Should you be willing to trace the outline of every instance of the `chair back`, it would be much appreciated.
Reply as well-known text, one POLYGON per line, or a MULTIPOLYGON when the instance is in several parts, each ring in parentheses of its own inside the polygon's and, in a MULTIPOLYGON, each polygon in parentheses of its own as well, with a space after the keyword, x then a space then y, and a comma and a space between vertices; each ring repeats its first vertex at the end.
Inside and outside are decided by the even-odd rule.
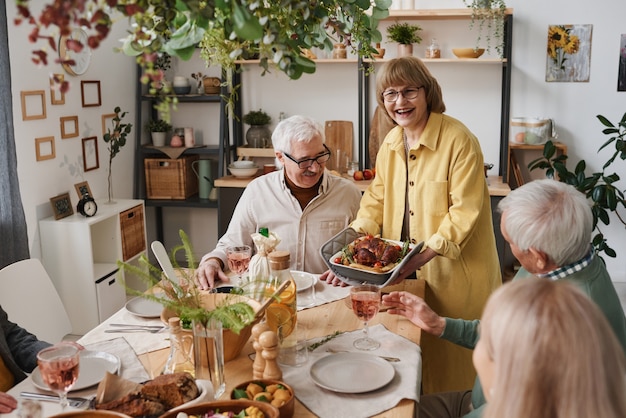
POLYGON ((15 323, 29 332, 36 335, 38 339, 52 343, 59 342, 72 331, 71 323, 60 297, 50 277, 39 259, 28 259, 13 263, 0 270, 0 305, 7 313, 10 321, 15 323))

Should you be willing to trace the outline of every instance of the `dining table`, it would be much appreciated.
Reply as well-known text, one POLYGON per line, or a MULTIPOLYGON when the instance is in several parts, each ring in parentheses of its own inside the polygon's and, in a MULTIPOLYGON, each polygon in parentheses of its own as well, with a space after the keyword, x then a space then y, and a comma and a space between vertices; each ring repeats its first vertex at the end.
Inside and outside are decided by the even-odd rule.
MULTIPOLYGON (((117 321, 127 321, 133 316, 123 307, 121 310, 86 334, 78 342, 89 348, 107 351, 117 351, 117 355, 122 357, 122 376, 139 381, 152 378, 160 374, 170 352, 167 328, 159 333, 113 333, 111 324, 117 321)), ((363 323, 353 312, 349 303, 349 287, 340 288, 318 281, 315 285, 317 292, 317 304, 311 307, 299 310, 297 314, 298 327, 306 331, 307 341, 328 341, 329 337, 340 333, 359 331, 363 328, 363 323)), ((225 363, 224 369, 226 385, 226 389, 220 400, 228 399, 233 388, 243 382, 252 380, 254 348, 250 339, 236 358, 225 363)), ((419 346, 422 331, 403 316, 388 314, 382 306, 380 311, 369 323, 370 329, 380 328, 402 338, 412 345, 419 346)), ((419 376, 414 376, 415 392, 411 399, 399 399, 395 406, 382 412, 366 415, 387 418, 415 417, 421 379, 421 354, 417 346, 419 376)), ((402 283, 382 288, 382 294, 396 290, 404 290, 423 297, 425 290, 425 280, 403 280, 402 283)), ((20 391, 44 392, 33 385, 31 376, 7 392, 20 400, 20 391)), ((314 417, 318 416, 300 401, 296 390, 295 412, 294 417, 314 417)), ((57 404, 50 402, 41 402, 46 417, 60 411, 57 404)), ((94 397, 97 386, 74 392, 70 392, 70 396, 94 397)), ((160 324, 161 318, 138 318, 134 322, 145 324, 160 324)), ((328 392, 320 391, 314 403, 324 403, 328 392)), ((18 410, 5 416, 19 417, 18 410)), ((288 376, 287 367, 283 367, 284 376, 288 376)), ((312 367, 308 364, 301 367, 312 367)), ((413 363, 416 357, 411 357, 413 363)))

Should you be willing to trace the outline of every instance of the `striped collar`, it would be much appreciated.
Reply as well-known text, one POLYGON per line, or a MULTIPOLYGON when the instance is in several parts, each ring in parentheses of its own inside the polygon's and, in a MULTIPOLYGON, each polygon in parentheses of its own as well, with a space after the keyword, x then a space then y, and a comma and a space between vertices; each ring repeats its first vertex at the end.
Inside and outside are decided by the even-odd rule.
POLYGON ((594 252, 592 249, 586 256, 579 260, 573 263, 558 268, 550 272, 543 274, 537 274, 538 277, 547 278, 551 280, 557 280, 562 279, 574 273, 582 270, 588 266, 592 261, 594 257, 594 252))

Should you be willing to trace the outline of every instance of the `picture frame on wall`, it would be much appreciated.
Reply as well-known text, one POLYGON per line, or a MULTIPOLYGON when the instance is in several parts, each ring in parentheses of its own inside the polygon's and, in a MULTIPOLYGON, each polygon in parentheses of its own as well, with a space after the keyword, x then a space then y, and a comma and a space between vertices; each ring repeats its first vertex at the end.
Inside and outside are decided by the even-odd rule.
POLYGON ((20 95, 21 97, 22 120, 24 121, 42 119, 46 118, 45 90, 34 90, 32 91, 21 91, 20 95))
POLYGON ((64 74, 53 74, 50 78, 50 89, 51 105, 61 105, 65 104, 65 93, 61 91, 61 86, 64 81, 64 74))
POLYGON ((101 98, 100 81, 91 81, 81 80, 81 95, 82 107, 96 107, 101 106, 101 98))
POLYGON ((86 193, 90 194, 89 195, 89 196, 94 197, 92 193, 89 185, 87 181, 82 181, 84 182, 76 183, 74 186, 76 191, 79 198, 80 199, 86 193))
POLYGON ((54 213, 55 220, 57 220, 73 215, 74 212, 70 197, 68 192, 67 192, 49 199, 54 213))
POLYGON ((113 117, 114 119, 116 115, 115 113, 111 113, 109 114, 102 114, 102 133, 103 135, 107 133, 107 126, 111 125, 112 128, 113 117))
POLYGON ((47 160, 54 159, 56 155, 55 152, 55 143, 54 136, 35 138, 36 161, 42 161, 47 160))
POLYGON ((60 120, 61 138, 66 139, 75 137, 79 136, 79 129, 78 116, 68 116, 66 117, 61 117, 60 120))
POLYGON ((93 137, 82 138, 82 152, 84 167, 85 172, 94 170, 99 168, 99 161, 98 150, 97 137, 93 136, 93 137))

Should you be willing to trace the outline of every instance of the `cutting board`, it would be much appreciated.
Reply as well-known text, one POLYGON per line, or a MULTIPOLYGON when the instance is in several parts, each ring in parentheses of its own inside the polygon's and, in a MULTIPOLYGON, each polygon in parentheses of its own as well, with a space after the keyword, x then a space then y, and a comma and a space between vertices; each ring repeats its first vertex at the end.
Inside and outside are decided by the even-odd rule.
POLYGON ((327 162, 326 167, 330 170, 335 170, 341 173, 346 173, 346 162, 354 160, 353 151, 353 123, 350 121, 341 121, 335 120, 325 122, 325 128, 326 144, 332 153, 331 159, 327 162))

